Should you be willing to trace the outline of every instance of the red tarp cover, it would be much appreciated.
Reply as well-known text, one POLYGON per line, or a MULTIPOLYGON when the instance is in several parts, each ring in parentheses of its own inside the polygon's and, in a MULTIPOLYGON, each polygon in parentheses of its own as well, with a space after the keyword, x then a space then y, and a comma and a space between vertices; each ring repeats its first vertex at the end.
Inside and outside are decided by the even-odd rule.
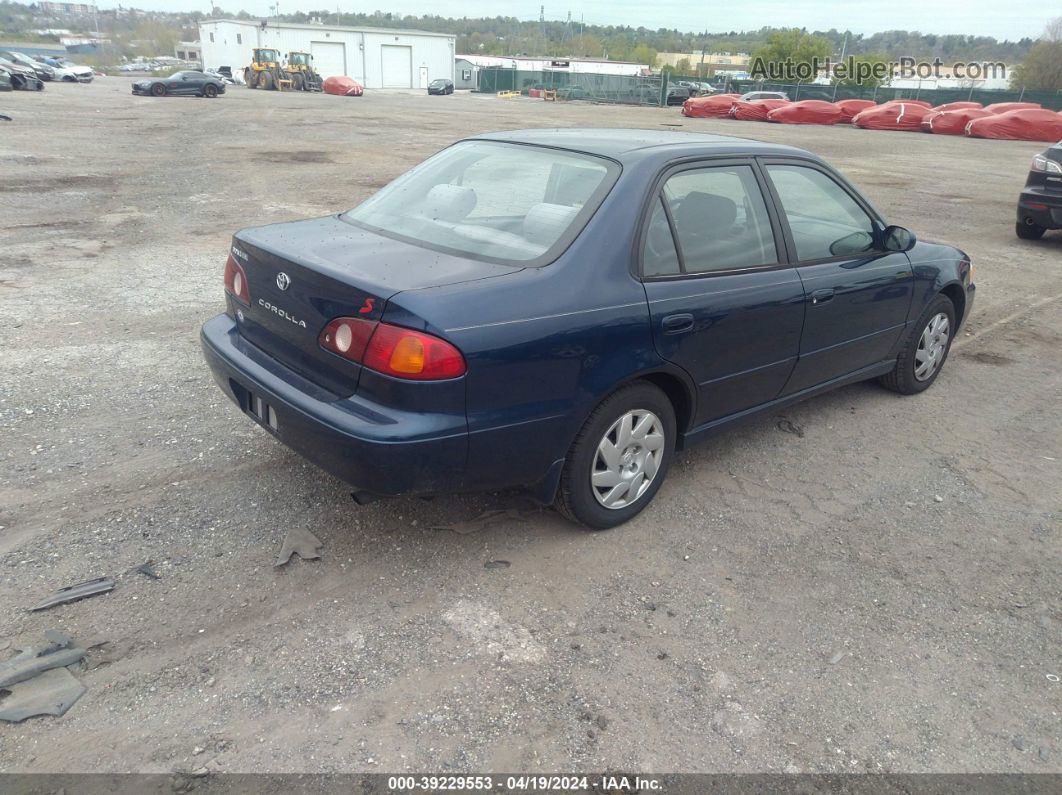
POLYGON ((1023 110, 1040 109, 1041 105, 1037 103, 1017 102, 1003 102, 999 103, 995 103, 985 106, 985 109, 993 113, 1002 113, 1017 110, 1023 110))
POLYGON ((1010 111, 971 121, 967 127, 966 134, 973 137, 1012 140, 1024 140, 1054 142, 1062 139, 1062 114, 1044 109, 1027 109, 1010 111))
POLYGON ((920 121, 933 111, 924 105, 901 102, 891 102, 883 105, 868 109, 856 115, 852 121, 854 125, 866 129, 876 129, 906 131, 921 131, 920 121))
POLYGON ((728 115, 731 105, 741 95, 733 94, 722 94, 712 96, 691 98, 684 102, 682 111, 683 115, 690 117, 724 117, 728 115))
POLYGON ((743 120, 766 121, 769 112, 777 108, 790 104, 790 100, 778 99, 766 99, 750 101, 735 101, 729 112, 731 117, 737 120, 743 120))
POLYGON ((970 109, 982 109, 982 105, 980 102, 972 101, 957 101, 936 106, 932 109, 938 111, 946 111, 970 109))
POLYGON ((344 96, 362 96, 363 92, 363 88, 360 84, 349 77, 345 76, 333 76, 326 78, 323 82, 323 91, 326 93, 344 96))
POLYGON ((924 100, 908 99, 893 99, 882 104, 888 105, 891 104, 898 104, 919 105, 928 108, 932 107, 930 102, 924 100))
POLYGON ((768 121, 789 124, 812 124, 831 125, 842 121, 844 113, 838 106, 830 102, 819 100, 806 100, 791 103, 768 113, 768 121))
POLYGON ((993 116, 991 112, 981 108, 967 108, 944 111, 933 111, 923 117, 920 125, 923 131, 939 134, 954 135, 963 135, 967 124, 975 119, 993 116))
POLYGON ((834 103, 842 110, 843 114, 842 123, 850 123, 853 117, 862 111, 875 106, 876 104, 873 100, 857 99, 845 99, 834 103))

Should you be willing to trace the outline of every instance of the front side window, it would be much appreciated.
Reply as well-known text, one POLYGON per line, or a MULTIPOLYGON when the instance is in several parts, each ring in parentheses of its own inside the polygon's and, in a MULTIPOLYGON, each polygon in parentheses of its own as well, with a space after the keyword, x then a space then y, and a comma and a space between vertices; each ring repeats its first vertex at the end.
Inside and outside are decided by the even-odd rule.
POLYGON ((841 186, 821 171, 804 166, 770 165, 767 169, 788 221, 799 260, 804 261, 856 254, 873 250, 875 246, 874 224, 871 218, 841 186))
POLYGON ((752 268, 778 264, 778 256, 765 202, 751 166, 738 165, 714 167, 680 172, 667 180, 662 193, 671 215, 685 272, 693 273, 752 268))
POLYGON ((619 174, 619 166, 603 158, 533 146, 482 141, 470 141, 456 144, 419 165, 343 216, 346 221, 420 245, 512 264, 543 264, 558 255, 592 214, 619 174))

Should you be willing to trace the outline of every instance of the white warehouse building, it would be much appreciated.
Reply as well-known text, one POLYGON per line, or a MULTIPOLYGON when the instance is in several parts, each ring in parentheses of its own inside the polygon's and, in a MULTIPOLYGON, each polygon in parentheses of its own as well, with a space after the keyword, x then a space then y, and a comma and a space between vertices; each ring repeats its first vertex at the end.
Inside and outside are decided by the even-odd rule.
POLYGON ((312 53, 316 71, 324 78, 340 75, 350 76, 367 88, 426 88, 430 81, 440 78, 453 79, 455 64, 455 35, 411 30, 327 26, 321 25, 212 19, 200 21, 199 26, 203 68, 212 69, 227 66, 239 74, 250 64, 253 47, 270 47, 279 50, 283 56, 292 51, 312 53))

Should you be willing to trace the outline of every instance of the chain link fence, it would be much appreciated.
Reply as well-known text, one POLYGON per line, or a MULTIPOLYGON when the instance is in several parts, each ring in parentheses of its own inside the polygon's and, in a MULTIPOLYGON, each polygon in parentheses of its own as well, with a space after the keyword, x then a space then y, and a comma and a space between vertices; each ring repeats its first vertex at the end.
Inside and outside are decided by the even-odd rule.
POLYGON ((515 91, 525 95, 535 95, 546 90, 556 91, 558 99, 576 99, 607 103, 643 105, 679 104, 692 93, 697 96, 700 86, 710 84, 726 93, 744 93, 752 91, 781 91, 794 101, 812 99, 835 101, 843 99, 868 99, 881 103, 895 99, 918 99, 937 105, 958 101, 977 101, 985 105, 1001 102, 1031 102, 1056 111, 1062 111, 1062 92, 995 90, 969 88, 904 88, 782 83, 746 80, 739 81, 716 77, 711 79, 663 73, 650 76, 634 76, 576 73, 549 70, 529 71, 500 67, 487 67, 479 70, 478 91, 488 93, 515 91))

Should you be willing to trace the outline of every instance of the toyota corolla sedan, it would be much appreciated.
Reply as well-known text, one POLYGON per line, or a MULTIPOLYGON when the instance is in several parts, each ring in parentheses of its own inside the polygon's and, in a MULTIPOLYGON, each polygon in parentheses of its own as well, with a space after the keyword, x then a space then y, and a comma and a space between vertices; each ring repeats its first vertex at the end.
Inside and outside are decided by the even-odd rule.
POLYGON ((642 511, 659 491, 676 451, 744 420, 853 382, 876 378, 888 389, 911 396, 935 383, 958 328, 971 313, 975 291, 969 257, 954 247, 921 241, 883 215, 830 165, 801 149, 728 137, 656 131, 567 129, 492 133, 456 143, 412 169, 351 211, 315 219, 246 229, 234 235, 224 271, 227 311, 202 326, 202 349, 219 386, 250 419, 303 456, 352 485, 358 503, 380 496, 523 487, 573 520, 598 530, 618 525, 642 511))

